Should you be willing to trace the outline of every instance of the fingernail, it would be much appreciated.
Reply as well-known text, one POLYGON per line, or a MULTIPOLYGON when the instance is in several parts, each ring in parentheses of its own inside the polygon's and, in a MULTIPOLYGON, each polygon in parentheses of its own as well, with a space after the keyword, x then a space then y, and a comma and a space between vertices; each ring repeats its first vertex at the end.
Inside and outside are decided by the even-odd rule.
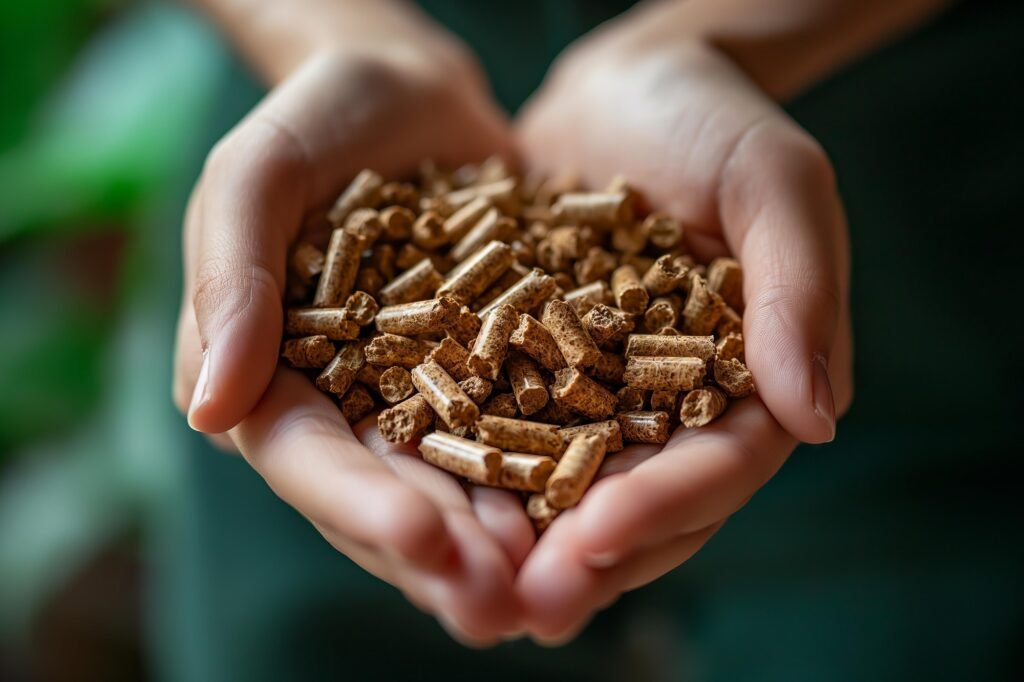
POLYGON ((815 413, 827 423, 829 430, 828 442, 835 438, 836 430, 836 416, 833 391, 828 372, 826 359, 820 354, 815 354, 813 365, 813 397, 815 413))
POLYGON ((585 562, 590 566, 594 568, 603 569, 612 567, 621 562, 623 556, 621 552, 615 551, 606 551, 608 552, 591 553, 587 553, 584 558, 585 562))
POLYGON ((193 423, 193 417, 197 409, 203 404, 209 400, 208 382, 210 361, 209 360, 209 350, 203 351, 203 360, 188 411, 188 422, 190 427, 197 430, 193 423))

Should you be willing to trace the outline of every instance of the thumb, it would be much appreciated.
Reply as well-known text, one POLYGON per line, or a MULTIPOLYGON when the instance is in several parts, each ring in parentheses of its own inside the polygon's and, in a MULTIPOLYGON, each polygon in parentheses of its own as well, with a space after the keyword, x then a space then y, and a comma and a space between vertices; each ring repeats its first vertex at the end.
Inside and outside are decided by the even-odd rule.
POLYGON ((268 386, 276 365, 282 329, 282 299, 287 244, 301 222, 306 160, 294 137, 279 126, 256 116, 245 121, 213 150, 202 174, 202 204, 188 240, 194 243, 186 257, 186 284, 189 288, 204 357, 188 410, 189 424, 196 430, 211 433, 228 431, 250 412, 268 386))
POLYGON ((829 161, 815 141, 790 123, 773 119, 754 125, 741 139, 723 171, 720 196, 724 232, 731 248, 739 255, 744 268, 744 293, 747 304, 743 319, 747 360, 762 398, 779 423, 796 438, 813 444, 833 440, 836 427, 836 394, 829 366, 841 313, 845 306, 847 272, 844 218, 829 161))

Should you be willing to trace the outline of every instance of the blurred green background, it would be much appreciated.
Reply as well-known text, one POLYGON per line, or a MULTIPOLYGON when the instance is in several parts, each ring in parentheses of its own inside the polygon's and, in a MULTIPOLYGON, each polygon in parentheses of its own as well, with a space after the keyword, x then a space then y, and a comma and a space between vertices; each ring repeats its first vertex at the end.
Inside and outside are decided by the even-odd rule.
MULTIPOLYGON (((199 17, 174 4, 88 0, 0 4, 0 339, 0 679, 18 679, 28 669, 36 679, 254 679, 297 653, 326 670, 373 670, 370 658, 390 651, 370 624, 351 630, 359 603, 428 629, 395 594, 360 579, 234 459, 217 456, 187 429, 170 404, 170 355, 180 278, 177 259, 182 207, 207 150, 261 93, 215 32, 199 17), (220 563, 225 555, 246 570, 243 584, 220 563), (335 652, 329 633, 345 634, 352 646, 335 652), (233 502, 222 507, 203 505, 226 492, 233 502), (312 621, 321 633, 311 641, 301 635, 312 621), (236 532, 251 523, 261 537, 236 532)), ((498 668, 514 678, 525 661, 563 679, 617 679, 615 661, 629 660, 634 679, 1015 679, 1024 669, 1020 411, 1021 253, 1024 248, 1019 211, 1024 110, 1021 2, 967 2, 909 39, 845 71, 791 105, 792 114, 824 143, 837 167, 853 234, 859 396, 834 445, 799 451, 780 475, 686 568, 618 605, 579 642, 555 654, 514 645, 486 654, 455 652, 438 632, 407 641, 407 651, 435 664, 452 655, 482 671, 498 668)), ((481 52, 506 106, 517 107, 563 44, 624 2, 525 2, 519 7, 440 0, 422 3, 481 52), (531 33, 533 15, 547 30, 531 33)), ((366 677, 400 679, 399 666, 366 677)))

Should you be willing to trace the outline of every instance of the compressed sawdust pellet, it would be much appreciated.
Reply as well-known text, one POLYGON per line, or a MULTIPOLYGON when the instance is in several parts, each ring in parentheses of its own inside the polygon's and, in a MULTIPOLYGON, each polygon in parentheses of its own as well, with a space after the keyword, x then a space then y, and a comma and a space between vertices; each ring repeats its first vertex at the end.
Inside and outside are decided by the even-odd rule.
POLYGON ((335 348, 326 335, 316 335, 284 341, 281 355, 293 368, 323 368, 330 362, 335 353, 335 348))
POLYGON ((332 206, 327 219, 310 215, 288 256, 282 362, 319 370, 317 388, 335 396, 345 417, 356 422, 380 404, 378 428, 388 442, 407 443, 422 437, 424 459, 476 483, 531 493, 526 512, 539 531, 583 496, 606 452, 618 452, 625 442, 665 443, 674 422, 693 429, 722 415, 729 401, 754 391, 753 378, 743 363, 742 270, 737 260, 723 256, 705 266, 686 253, 685 228, 675 215, 655 211, 639 190, 618 176, 603 191, 586 191, 575 174, 519 179, 502 158, 450 169, 426 160, 412 176, 387 180, 370 170, 360 173, 332 206))

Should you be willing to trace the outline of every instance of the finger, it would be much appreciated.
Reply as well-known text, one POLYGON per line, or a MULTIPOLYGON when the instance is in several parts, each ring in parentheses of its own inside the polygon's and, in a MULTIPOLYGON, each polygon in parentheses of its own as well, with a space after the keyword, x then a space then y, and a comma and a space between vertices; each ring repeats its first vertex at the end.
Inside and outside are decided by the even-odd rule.
POLYGON ((835 436, 836 402, 829 364, 846 295, 844 251, 839 243, 846 228, 830 165, 822 150, 809 136, 787 122, 771 118, 751 127, 738 143, 723 170, 719 195, 725 236, 744 267, 746 357, 763 400, 781 424, 798 439, 813 443, 829 441, 835 436))
POLYGON ((624 592, 650 582, 689 559, 713 534, 717 526, 673 538, 665 544, 639 550, 621 563, 611 568, 598 568, 587 564, 575 540, 582 518, 576 509, 562 514, 550 527, 524 565, 517 579, 517 590, 524 604, 526 627, 533 637, 546 644, 561 644, 577 634, 595 612, 610 605, 624 592))
POLYGON ((578 508, 577 534, 574 540, 589 563, 596 567, 614 565, 637 547, 658 543, 680 534, 694 532, 726 518, 742 506, 780 467, 796 443, 779 425, 756 395, 731 406, 724 416, 704 428, 678 430, 662 452, 643 461, 627 472, 610 476, 594 484, 578 508))
POLYGON ((291 370, 279 369, 266 393, 253 410, 231 433, 245 457, 276 494, 313 522, 363 545, 376 548, 419 567, 431 568, 443 566, 450 556, 452 544, 440 511, 428 497, 397 477, 389 468, 359 443, 336 407, 301 375, 291 370))
POLYGON ((513 568, 517 570, 522 565, 534 545, 536 536, 532 525, 526 513, 520 496, 509 491, 479 486, 470 486, 470 498, 474 511, 481 524, 501 545, 513 568))
POLYGON ((203 194, 195 237, 196 249, 191 294, 204 358, 188 412, 189 422, 195 429, 206 432, 227 431, 252 409, 269 382, 276 364, 282 325, 281 301, 287 243, 302 221, 306 164, 303 152, 291 134, 257 114, 241 123, 212 153, 203 172, 203 194))

